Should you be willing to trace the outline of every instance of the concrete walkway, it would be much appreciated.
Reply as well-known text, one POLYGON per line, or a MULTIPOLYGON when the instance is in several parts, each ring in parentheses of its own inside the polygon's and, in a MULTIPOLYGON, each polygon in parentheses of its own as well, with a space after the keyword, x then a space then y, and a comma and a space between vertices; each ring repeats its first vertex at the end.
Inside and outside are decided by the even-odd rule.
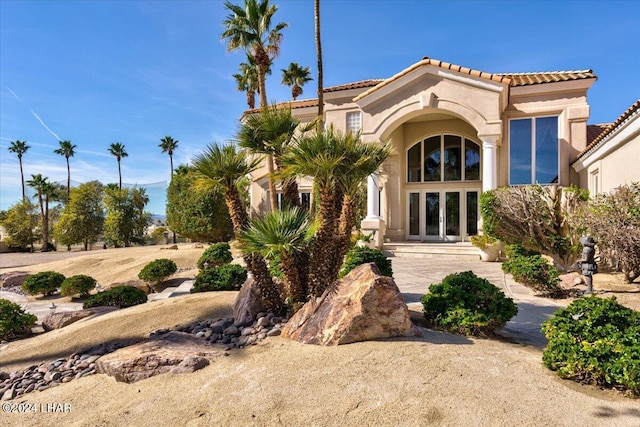
MULTIPOLYGON (((543 349, 546 345, 546 340, 540 329, 542 322, 563 306, 548 299, 536 297, 531 290, 515 282, 510 275, 505 275, 501 269, 501 263, 497 263, 452 259, 446 257, 432 258, 413 258, 391 257, 395 280, 409 307, 414 311, 422 312, 421 297, 428 292, 429 286, 441 282, 444 277, 452 273, 472 270, 477 275, 486 279, 502 289, 506 296, 513 298, 518 305, 519 312, 499 333, 504 336, 521 343, 543 349)), ((49 313, 51 302, 56 302, 56 312, 72 311, 82 309, 82 304, 73 302, 57 302, 59 298, 35 299, 0 290, 0 297, 11 300, 19 304, 27 311, 37 315, 39 323, 49 313)), ((159 293, 149 295, 149 301, 184 295, 188 295, 194 280, 185 280, 177 287, 169 287, 159 293)))

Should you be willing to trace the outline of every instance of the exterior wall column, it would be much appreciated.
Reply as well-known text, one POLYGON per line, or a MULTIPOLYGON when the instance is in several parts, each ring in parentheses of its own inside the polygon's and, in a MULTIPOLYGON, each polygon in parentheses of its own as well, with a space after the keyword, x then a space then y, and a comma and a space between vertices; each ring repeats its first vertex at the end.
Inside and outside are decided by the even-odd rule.
POLYGON ((482 192, 492 190, 497 188, 497 145, 498 135, 490 135, 486 136, 480 136, 482 143, 483 156, 482 175, 482 192))
POLYGON ((380 219, 379 210, 379 179, 376 174, 372 174, 368 176, 367 183, 367 214, 366 219, 380 219))
POLYGON ((369 245, 376 248, 381 248, 384 242, 383 237, 384 237, 385 223, 380 216, 379 207, 379 179, 376 173, 368 176, 367 187, 367 216, 361 221, 361 230, 363 234, 371 236, 371 241, 369 245))

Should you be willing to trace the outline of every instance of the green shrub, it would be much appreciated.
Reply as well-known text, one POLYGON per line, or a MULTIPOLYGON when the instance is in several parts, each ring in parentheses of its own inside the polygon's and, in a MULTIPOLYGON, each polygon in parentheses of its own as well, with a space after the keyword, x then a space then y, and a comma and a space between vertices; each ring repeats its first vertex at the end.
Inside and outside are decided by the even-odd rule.
POLYGON ((23 282, 21 286, 24 291, 31 295, 43 294, 44 295, 51 295, 58 289, 65 280, 65 276, 59 273, 52 271, 46 271, 44 272, 39 272, 27 277, 23 282))
POLYGON ((424 315, 428 326, 446 330, 451 332, 469 335, 488 335, 503 327, 519 311, 512 299, 506 297, 501 290, 485 279, 477 277, 472 271, 447 275, 440 284, 431 285, 428 294, 424 295, 421 300, 424 308, 424 315))
POLYGON ((64 296, 71 296, 79 294, 82 298, 83 297, 89 296, 89 292, 94 289, 97 283, 95 279, 89 276, 85 275, 75 275, 64 280, 61 285, 61 294, 64 296))
POLYGON ((197 267, 201 270, 205 269, 204 262, 208 263, 208 268, 214 268, 230 263, 233 259, 230 249, 230 245, 226 242, 221 242, 213 244, 207 248, 197 262, 197 267))
POLYGON ((594 296, 575 300, 566 308, 556 311, 553 317, 543 323, 542 330, 548 340, 548 344, 543 354, 543 363, 550 369, 556 371, 560 377, 607 387, 623 387, 631 391, 636 395, 640 395, 640 313, 619 304, 615 298, 603 299, 594 296))
POLYGON ((281 280, 284 280, 284 274, 280 268, 281 264, 281 258, 279 254, 273 254, 269 260, 269 271, 272 277, 275 277, 281 280))
POLYGON ((83 305, 84 309, 101 306, 116 306, 120 308, 124 308, 140 304, 147 302, 147 296, 145 292, 133 286, 118 286, 103 292, 90 296, 83 305))
POLYGON ((32 327, 36 325, 37 320, 36 316, 32 314, 24 312, 21 307, 17 304, 5 299, 0 299, 0 339, 5 340, 16 338, 30 333, 32 327))
POLYGON ((247 270, 242 266, 235 264, 227 264, 222 266, 201 271, 196 277, 193 288, 191 290, 192 293, 198 292, 238 290, 247 279, 247 270))
POLYGON ((169 259, 157 259, 145 265, 138 275, 139 279, 149 283, 154 291, 153 286, 162 283, 165 279, 173 274, 177 272, 177 267, 174 261, 169 259))
POLYGON ((557 269, 539 254, 531 254, 531 252, 524 249, 516 249, 510 258, 501 265, 504 272, 512 274, 516 281, 534 290, 550 296, 561 294, 562 290, 559 286, 559 273, 557 269))
POLYGON ((393 274, 391 260, 388 259, 381 250, 367 247, 354 246, 347 254, 345 261, 339 273, 339 277, 344 277, 352 270, 358 266, 367 263, 375 263, 383 276, 393 277, 393 274))

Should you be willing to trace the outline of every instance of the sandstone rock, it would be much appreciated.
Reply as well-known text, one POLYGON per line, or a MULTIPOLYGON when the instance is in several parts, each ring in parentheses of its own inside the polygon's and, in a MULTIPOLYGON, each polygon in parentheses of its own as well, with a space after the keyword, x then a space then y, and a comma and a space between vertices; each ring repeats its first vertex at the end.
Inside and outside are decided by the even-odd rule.
POLYGON ((258 313, 265 311, 265 307, 259 295, 259 291, 252 276, 250 276, 245 282, 238 293, 234 302, 234 317, 236 325, 244 325, 252 323, 258 313))
POLYGON ((178 250, 178 246, 176 245, 170 245, 172 246, 162 247, 161 246, 160 250, 178 250))
POLYGON ((192 372, 210 364, 205 356, 222 356, 222 352, 214 349, 203 340, 199 340, 188 334, 177 332, 170 332, 160 337, 144 342, 120 349, 114 352, 101 357, 96 362, 97 371, 114 377, 117 381, 131 383, 153 376, 168 372, 180 373, 192 372))
MULTIPOLYGON (((47 315, 42 322, 42 326, 45 331, 49 331, 61 328, 87 317, 97 314, 103 314, 106 312, 112 311, 117 309, 117 307, 98 307, 94 308, 69 312, 61 312, 47 315)), ((53 365, 56 367, 64 363, 60 361, 53 365)))
POLYGON ((4 273, 0 275, 0 287, 6 287, 21 286, 22 282, 31 274, 23 271, 15 271, 13 272, 4 273))
POLYGON ((583 283, 583 279, 579 272, 572 272, 565 274, 559 276, 560 281, 559 285, 564 289, 574 287, 583 283))
POLYGON ((148 294, 153 290, 149 287, 147 283, 141 280, 129 280, 131 281, 113 283, 103 286, 104 289, 109 289, 120 286, 133 286, 143 291, 148 294))
POLYGON ((393 278, 382 276, 376 266, 371 263, 362 265, 353 270, 333 287, 329 288, 322 296, 306 303, 289 321, 282 330, 282 336, 299 342, 320 345, 336 345, 383 338, 420 335, 419 330, 411 323, 409 311, 393 278))

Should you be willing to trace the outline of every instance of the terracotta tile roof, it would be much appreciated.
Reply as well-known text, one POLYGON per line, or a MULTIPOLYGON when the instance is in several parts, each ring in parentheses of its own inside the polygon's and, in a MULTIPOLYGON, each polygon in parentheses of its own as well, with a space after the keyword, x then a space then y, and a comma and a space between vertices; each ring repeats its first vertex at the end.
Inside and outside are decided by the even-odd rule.
POLYGON ((597 124, 587 125, 587 145, 591 144, 592 141, 596 138, 609 127, 612 123, 604 123, 602 124, 597 124))
POLYGON ((533 72, 527 73, 499 73, 494 75, 506 77, 510 79, 510 86, 514 87, 547 83, 551 83, 564 81, 585 79, 598 77, 590 70, 570 70, 568 71, 533 72))
POLYGON ((582 157, 596 148, 602 144, 607 138, 610 135, 629 119, 633 116, 640 115, 640 99, 639 99, 633 104, 615 120, 612 124, 608 125, 604 131, 603 131, 589 143, 585 149, 578 155, 578 159, 582 157))
MULTIPOLYGON (((307 100, 288 101, 280 103, 274 104, 278 108, 289 108, 293 109, 310 107, 314 107, 318 105, 318 99, 311 99, 307 100)), ((259 112, 261 108, 255 108, 253 109, 246 110, 243 112, 243 116, 253 114, 259 112)))
POLYGON ((327 87, 323 89, 323 93, 340 91, 345 90, 362 88, 373 87, 384 81, 386 79, 370 79, 351 83, 327 87))

